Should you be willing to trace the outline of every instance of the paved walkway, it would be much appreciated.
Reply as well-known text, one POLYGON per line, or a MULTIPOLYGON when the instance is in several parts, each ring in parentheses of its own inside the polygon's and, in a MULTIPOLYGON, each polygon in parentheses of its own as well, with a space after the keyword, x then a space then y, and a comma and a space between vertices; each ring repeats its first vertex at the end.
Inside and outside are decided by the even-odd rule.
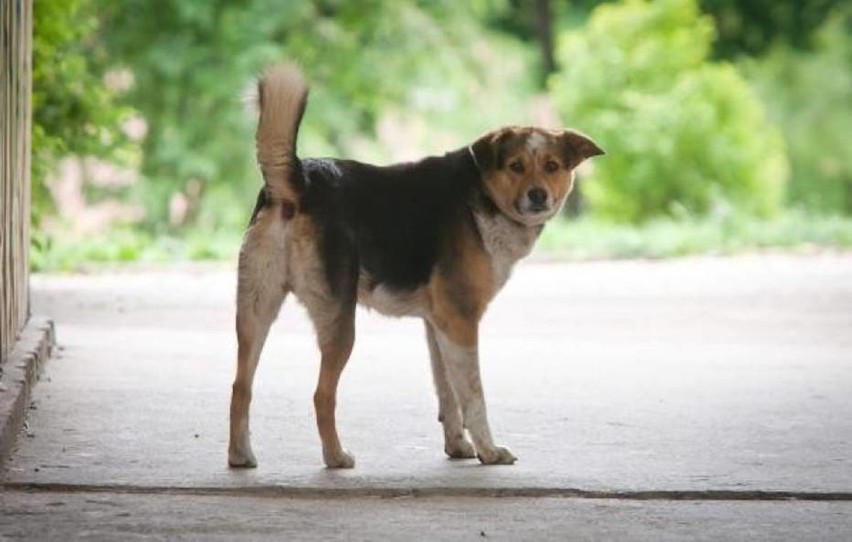
POLYGON ((338 421, 342 439, 358 460, 354 471, 324 470, 310 406, 319 361, 308 321, 297 303, 288 302, 272 332, 259 369, 251 422, 259 469, 235 471, 226 468, 227 411, 234 361, 233 312, 234 274, 227 268, 193 268, 83 276, 36 276, 33 281, 34 312, 55 318, 61 353, 48 366, 35 392, 26 434, 5 469, 0 504, 0 535, 67 538, 66 533, 105 538, 123 533, 208 539, 210 535, 295 536, 347 539, 393 537, 541 539, 624 537, 641 539, 813 537, 847 539, 852 535, 852 256, 793 257, 768 255, 718 259, 572 264, 522 264, 485 319, 482 338, 483 375, 492 424, 499 443, 510 447, 520 460, 512 467, 480 467, 476 461, 445 460, 421 324, 360 313, 355 351, 342 381, 338 421), (787 496, 807 501, 774 502, 787 496))

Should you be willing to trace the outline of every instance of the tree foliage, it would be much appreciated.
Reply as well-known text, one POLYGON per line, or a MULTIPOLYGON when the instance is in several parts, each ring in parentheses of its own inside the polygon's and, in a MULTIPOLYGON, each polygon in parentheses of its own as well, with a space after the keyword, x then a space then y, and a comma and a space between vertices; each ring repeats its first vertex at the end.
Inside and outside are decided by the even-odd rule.
POLYGON ((33 173, 35 217, 50 204, 44 184, 47 175, 54 170, 59 159, 68 155, 88 155, 117 159, 117 152, 125 148, 126 138, 120 128, 122 120, 129 111, 116 103, 116 94, 106 86, 93 59, 96 52, 91 46, 100 26, 91 0, 39 0, 35 5, 33 51, 33 173))
POLYGON ((701 8, 715 18, 718 36, 714 48, 717 56, 723 58, 733 58, 740 55, 761 55, 767 52, 773 44, 784 44, 800 50, 813 48, 815 34, 834 11, 848 4, 846 0, 701 0, 701 8))
POLYGON ((312 85, 311 98, 299 144, 302 155, 334 155, 381 162, 446 150, 499 125, 538 123, 544 79, 566 123, 590 132, 610 151, 584 185, 598 213, 637 221, 654 213, 705 212, 726 203, 745 212, 770 214, 778 207, 786 176, 783 143, 738 71, 744 55, 763 55, 747 69, 788 142, 794 175, 790 198, 813 208, 838 210, 837 202, 851 197, 848 162, 840 133, 848 131, 849 20, 838 16, 841 1, 666 0, 607 4, 597 0, 474 0, 470 2, 405 0, 202 0, 39 0, 35 3, 34 78, 34 177, 37 211, 47 202, 42 181, 64 155, 86 155, 135 163, 142 174, 126 198, 144 204, 146 233, 152 239, 165 230, 233 230, 243 223, 260 182, 253 159, 252 118, 242 103, 242 93, 264 66, 284 59, 300 62, 312 85), (129 142, 122 129, 130 116, 148 127, 141 142, 129 142), (187 214, 175 223, 169 209, 176 198, 189 202, 187 214), (830 38, 814 31, 825 19, 838 21, 830 38), (737 57, 738 67, 708 60, 737 57), (562 38, 552 58, 551 32, 562 38), (107 83, 117 76, 126 84, 127 91, 107 83))
POLYGON ((848 31, 852 10, 846 14, 839 14, 817 33, 812 51, 806 53, 787 46, 776 46, 764 58, 745 64, 746 72, 754 83, 767 106, 772 119, 782 127, 787 141, 792 171, 788 202, 792 206, 823 213, 852 213, 852 154, 849 150, 848 134, 852 128, 852 37, 848 31))
POLYGON ((694 0, 627 0, 597 7, 585 28, 565 35, 559 52, 564 68, 553 80, 553 93, 565 122, 593 133, 609 154, 598 162, 584 188, 594 213, 618 221, 640 221, 659 214, 705 214, 724 205, 748 214, 769 215, 779 210, 788 173, 781 134, 767 121, 761 102, 738 72, 731 65, 708 62, 713 32, 713 20, 700 14, 694 0))

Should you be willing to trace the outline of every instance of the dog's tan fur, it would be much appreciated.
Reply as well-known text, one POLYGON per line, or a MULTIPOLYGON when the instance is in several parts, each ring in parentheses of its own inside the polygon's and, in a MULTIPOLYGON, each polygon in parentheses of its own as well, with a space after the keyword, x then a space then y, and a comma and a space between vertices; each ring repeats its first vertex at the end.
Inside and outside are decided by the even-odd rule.
MULTIPOLYGON (((573 185, 573 169, 581 160, 602 152, 584 136, 571 132, 511 127, 487 134, 469 146, 470 155, 481 172, 485 192, 500 212, 472 212, 472 221, 462 222, 440 248, 435 267, 426 283, 405 293, 374 285, 371 277, 362 271, 357 288, 357 302, 391 316, 417 316, 424 320, 445 443, 445 453, 454 458, 478 457, 485 464, 512 464, 516 459, 508 449, 495 445, 490 431, 479 373, 478 325, 489 303, 506 282, 515 263, 530 252, 544 222, 559 211, 573 185), (544 188, 551 203, 547 213, 527 214, 518 203, 532 186, 544 188), (498 152, 507 164, 519 164, 517 171, 493 166, 498 152)), ((321 354, 321 365, 314 401, 324 460, 328 467, 353 467, 355 458, 341 446, 335 423, 336 389, 354 342, 354 304, 341 303, 332 293, 324 277, 323 256, 318 246, 321 225, 315 215, 300 212, 298 196, 286 181, 294 162, 298 102, 292 95, 304 95, 307 89, 297 72, 289 68, 275 68, 265 76, 260 86, 261 113, 257 139, 259 161, 271 196, 269 204, 260 210, 246 233, 240 253, 237 310, 238 361, 232 396, 229 459, 231 466, 250 467, 257 465, 250 443, 248 418, 253 378, 265 338, 285 296, 292 292, 306 308, 314 325, 321 354)))

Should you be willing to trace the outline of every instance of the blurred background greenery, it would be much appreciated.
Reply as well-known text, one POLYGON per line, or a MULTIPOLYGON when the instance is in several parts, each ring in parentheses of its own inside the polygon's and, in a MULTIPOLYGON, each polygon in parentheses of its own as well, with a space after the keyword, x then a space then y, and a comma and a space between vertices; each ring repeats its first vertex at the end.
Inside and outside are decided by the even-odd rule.
POLYGON ((844 0, 621 0, 468 0, 37 0, 34 8, 34 231, 32 261, 36 269, 79 269, 93 262, 164 261, 232 258, 261 182, 253 161, 252 120, 240 98, 253 78, 268 64, 288 58, 301 64, 313 88, 299 144, 301 156, 341 156, 382 164, 453 149, 502 124, 571 126, 592 135, 609 153, 586 168, 562 218, 547 228, 541 248, 547 253, 571 258, 660 257, 693 253, 726 253, 761 248, 804 249, 852 246, 852 106, 852 8, 844 0))

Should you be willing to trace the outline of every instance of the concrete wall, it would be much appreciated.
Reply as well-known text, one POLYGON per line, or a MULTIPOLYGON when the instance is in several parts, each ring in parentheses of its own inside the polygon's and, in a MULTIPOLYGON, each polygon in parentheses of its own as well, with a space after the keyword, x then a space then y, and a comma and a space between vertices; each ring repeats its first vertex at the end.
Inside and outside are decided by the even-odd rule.
POLYGON ((0 5, 0 109, 0 362, 7 358, 29 316, 28 281, 28 257, 31 190, 30 192, 31 94, 32 0, 1 0, 0 5))

